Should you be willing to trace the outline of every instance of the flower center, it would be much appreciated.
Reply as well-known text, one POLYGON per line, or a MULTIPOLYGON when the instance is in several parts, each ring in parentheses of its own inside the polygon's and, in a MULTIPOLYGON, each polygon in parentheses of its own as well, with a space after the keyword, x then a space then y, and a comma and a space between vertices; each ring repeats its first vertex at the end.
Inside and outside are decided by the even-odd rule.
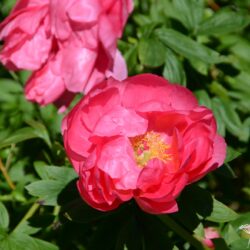
POLYGON ((131 142, 134 150, 134 153, 137 164, 141 167, 143 167, 147 165, 148 161, 152 160, 153 159, 158 159, 164 162, 166 162, 171 159, 171 154, 167 153, 170 147, 164 140, 160 134, 152 131, 150 131, 143 135, 137 136, 133 138, 131 138, 131 142))

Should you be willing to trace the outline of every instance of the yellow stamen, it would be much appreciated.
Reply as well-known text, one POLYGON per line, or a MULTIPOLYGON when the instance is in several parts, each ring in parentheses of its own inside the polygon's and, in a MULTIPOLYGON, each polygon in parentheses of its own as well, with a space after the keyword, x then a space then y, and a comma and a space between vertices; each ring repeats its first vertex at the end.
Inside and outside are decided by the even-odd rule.
POLYGON ((133 146, 136 161, 139 166, 142 167, 146 166, 148 162, 149 161, 153 159, 158 159, 164 162, 164 163, 171 159, 171 154, 167 153, 170 147, 164 140, 159 133, 158 133, 151 131, 144 135, 138 136, 130 139, 133 146))

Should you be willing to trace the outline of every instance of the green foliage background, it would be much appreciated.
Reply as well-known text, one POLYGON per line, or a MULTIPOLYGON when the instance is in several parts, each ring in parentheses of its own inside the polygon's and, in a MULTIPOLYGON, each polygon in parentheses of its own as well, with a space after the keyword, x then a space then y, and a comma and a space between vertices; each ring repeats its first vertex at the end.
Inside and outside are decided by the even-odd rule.
MULTIPOLYGON (((62 116, 53 105, 42 108, 25 100, 23 93, 23 86, 29 74, 28 72, 9 72, 1 66, 0 71, 0 246, 0 250, 85 250, 159 250, 204 249, 199 241, 204 235, 204 227, 213 226, 219 230, 221 238, 214 241, 217 250, 242 250, 247 249, 249 234, 242 235, 238 229, 240 225, 250 224, 250 169, 249 148, 250 124, 250 0, 224 0, 218 1, 206 0, 136 0, 134 11, 129 20, 119 46, 127 61, 130 75, 149 72, 163 76, 172 82, 186 86, 194 92, 200 103, 212 109, 217 119, 219 133, 225 137, 228 144, 227 158, 224 165, 194 185, 187 187, 178 200, 180 211, 171 215, 151 216, 140 211, 133 201, 125 204, 115 211, 104 213, 95 210, 86 205, 78 195, 75 185, 77 177, 64 152, 60 128, 62 116)), ((0 8, 1 20, 7 15, 15 1, 2 0, 0 8)))

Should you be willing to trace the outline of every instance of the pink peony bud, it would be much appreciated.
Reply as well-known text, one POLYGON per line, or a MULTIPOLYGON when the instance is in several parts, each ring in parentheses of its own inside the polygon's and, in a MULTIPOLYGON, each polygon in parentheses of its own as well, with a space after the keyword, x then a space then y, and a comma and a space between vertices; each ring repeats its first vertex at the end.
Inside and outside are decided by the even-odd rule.
POLYGON ((217 230, 218 229, 216 229, 212 227, 206 227, 208 228, 204 228, 204 238, 202 240, 203 244, 210 249, 214 249, 214 242, 213 244, 212 239, 220 238, 220 236, 217 230))
POLYGON ((184 188, 189 184, 200 179, 209 172, 219 167, 224 162, 226 151, 226 145, 224 139, 217 133, 216 123, 212 112, 205 107, 199 106, 195 97, 189 90, 178 85, 171 84, 163 78, 150 74, 144 74, 132 77, 120 82, 112 78, 100 84, 90 91, 73 109, 64 119, 62 127, 65 149, 75 169, 79 175, 78 188, 83 199, 94 208, 104 211, 112 210, 124 202, 134 198, 139 206, 146 212, 158 214, 176 212, 178 208, 176 199, 184 188))

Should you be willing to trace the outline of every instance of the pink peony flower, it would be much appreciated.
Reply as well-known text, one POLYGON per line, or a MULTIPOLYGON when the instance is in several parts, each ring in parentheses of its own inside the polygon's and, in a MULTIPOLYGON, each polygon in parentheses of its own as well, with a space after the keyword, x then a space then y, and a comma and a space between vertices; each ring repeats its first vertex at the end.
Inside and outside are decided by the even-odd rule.
POLYGON ((49 29, 49 0, 19 0, 10 14, 0 25, 0 39, 5 42, 0 54, 0 60, 5 66, 11 70, 23 69, 32 70, 36 70, 40 68, 42 64, 47 61, 52 45, 52 40, 49 29))
POLYGON ((185 186, 200 179, 209 172, 219 167, 224 162, 226 147, 224 139, 216 133, 216 123, 211 110, 199 105, 191 92, 187 89, 178 85, 171 84, 163 78, 149 74, 144 74, 128 78, 122 82, 111 78, 92 89, 73 109, 64 119, 62 127, 65 149, 75 169, 79 173, 78 189, 83 199, 94 208, 105 211, 114 209, 124 202, 134 198, 138 204, 144 211, 157 214, 174 212, 178 210, 176 199, 185 186))
POLYGON ((205 234, 203 239, 202 240, 203 244, 210 249, 214 249, 215 248, 214 246, 214 242, 213 244, 212 239, 220 238, 220 236, 217 230, 218 229, 216 229, 212 227, 206 227, 208 228, 204 228, 204 234, 205 234))
POLYGON ((108 0, 106 1, 98 0, 19 0, 9 16, 0 24, 0 39, 4 41, 4 45, 0 53, 0 61, 8 68, 12 70, 18 70, 22 69, 35 71, 29 79, 25 89, 25 93, 28 100, 35 101, 41 105, 45 105, 52 102, 60 103, 63 105, 67 105, 69 101, 73 97, 73 93, 83 92, 87 93, 95 84, 103 80, 110 75, 120 80, 124 79, 127 75, 126 63, 117 50, 117 39, 120 38, 129 14, 132 10, 132 0, 108 0), (62 101, 66 94, 70 96, 64 104, 62 101))

